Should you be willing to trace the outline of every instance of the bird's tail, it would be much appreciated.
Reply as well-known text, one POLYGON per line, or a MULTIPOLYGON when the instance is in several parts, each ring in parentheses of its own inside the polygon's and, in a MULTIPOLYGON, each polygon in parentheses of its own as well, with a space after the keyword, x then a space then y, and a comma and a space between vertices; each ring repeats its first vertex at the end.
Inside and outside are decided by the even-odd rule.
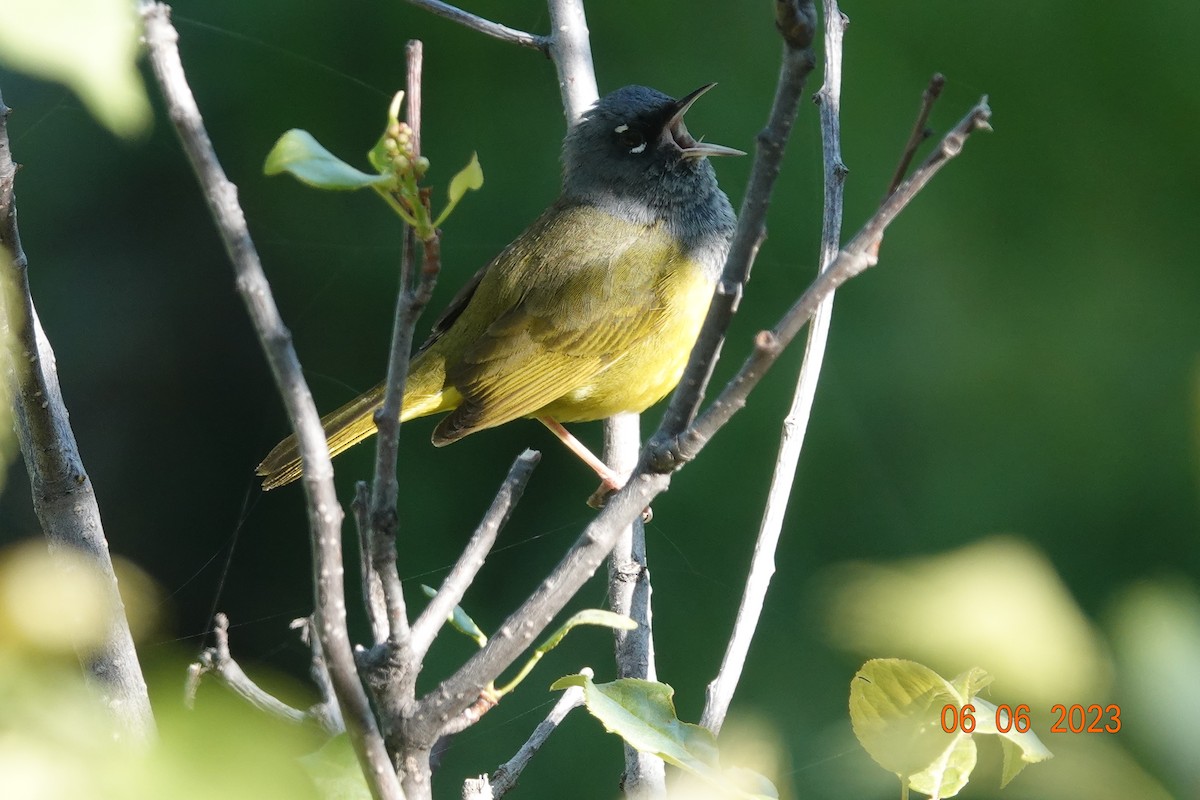
MULTIPOLYGON (((383 402, 384 386, 381 384, 321 418, 331 458, 375 434, 377 430, 373 416, 383 402)), ((294 433, 278 444, 257 467, 256 474, 263 478, 262 489, 266 491, 291 483, 302 476, 302 467, 297 440, 294 433)), ((404 407, 400 419, 404 421, 454 407, 454 398, 446 396, 457 392, 419 393, 417 398, 406 392, 404 407)))

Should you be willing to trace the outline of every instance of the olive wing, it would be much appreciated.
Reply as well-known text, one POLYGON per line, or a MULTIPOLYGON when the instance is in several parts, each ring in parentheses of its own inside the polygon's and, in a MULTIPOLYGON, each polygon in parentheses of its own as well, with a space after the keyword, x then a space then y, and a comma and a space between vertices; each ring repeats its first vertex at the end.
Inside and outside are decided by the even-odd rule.
POLYGON ((620 359, 632 344, 658 332, 664 320, 665 304, 661 280, 675 269, 681 254, 662 226, 635 225, 589 208, 575 206, 546 215, 507 250, 481 280, 470 303, 486 307, 486 297, 515 298, 447 366, 446 380, 463 395, 463 403, 436 427, 434 443, 445 444, 479 430, 529 415, 572 392, 584 389, 604 370, 620 359))

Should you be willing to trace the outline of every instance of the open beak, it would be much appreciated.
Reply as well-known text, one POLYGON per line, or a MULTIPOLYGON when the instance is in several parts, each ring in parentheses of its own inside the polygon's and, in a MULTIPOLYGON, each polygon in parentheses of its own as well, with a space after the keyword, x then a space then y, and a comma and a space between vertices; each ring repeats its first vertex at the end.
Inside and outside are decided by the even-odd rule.
POLYGON ((674 111, 667 124, 670 135, 680 149, 684 158, 702 158, 710 156, 736 156, 747 155, 743 151, 721 145, 694 140, 684 124, 684 116, 697 99, 717 84, 711 83, 700 87, 675 103, 674 111))

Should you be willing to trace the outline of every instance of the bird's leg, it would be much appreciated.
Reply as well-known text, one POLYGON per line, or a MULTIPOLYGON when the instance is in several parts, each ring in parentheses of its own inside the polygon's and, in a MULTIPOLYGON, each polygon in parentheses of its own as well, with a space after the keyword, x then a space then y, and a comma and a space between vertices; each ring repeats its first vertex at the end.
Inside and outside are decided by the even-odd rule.
POLYGON ((600 477, 606 494, 618 490, 624 485, 624 481, 561 424, 552 418, 543 416, 537 419, 544 425, 600 477))
MULTIPOLYGON (((536 418, 545 426, 600 477, 602 484, 588 499, 588 504, 594 508, 602 508, 609 495, 618 490, 624 485, 624 480, 613 471, 560 423, 552 418, 543 416, 536 418)), ((646 508, 643 512, 643 522, 649 522, 652 517, 652 509, 646 508)))

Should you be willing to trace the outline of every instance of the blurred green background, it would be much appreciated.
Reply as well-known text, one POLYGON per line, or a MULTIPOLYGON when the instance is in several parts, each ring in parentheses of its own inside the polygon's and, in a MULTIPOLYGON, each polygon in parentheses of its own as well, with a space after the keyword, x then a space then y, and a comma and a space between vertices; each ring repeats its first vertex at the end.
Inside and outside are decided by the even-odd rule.
MULTIPOLYGON (((847 4, 843 124, 847 237, 873 212, 888 182, 930 74, 948 76, 930 125, 942 133, 986 92, 996 133, 976 136, 888 232, 880 266, 843 288, 766 612, 733 711, 777 747, 777 783, 798 797, 896 797, 895 783, 853 741, 846 712, 849 680, 867 656, 921 659, 948 677, 977 664, 993 672, 992 702, 1032 703, 1037 729, 1059 757, 1018 777, 1003 797, 1199 796, 1200 778, 1186 756, 1200 739, 1171 715, 1194 721, 1200 703, 1181 666, 1199 655, 1200 272, 1195 265, 1200 153, 1192 141, 1200 115, 1198 5, 1154 2, 1133 14, 1077 0, 1038 4, 936 2, 847 4), (1127 728, 1115 736, 1046 734, 1052 703, 1123 703, 1127 728), (885 638, 877 629, 919 599, 912 636, 885 638), (918 557, 907 583, 891 584, 872 569, 918 557), (1032 663, 1032 676, 1007 675, 1003 664, 1032 663), (1051 618, 1071 635, 1034 635, 1051 618)), ((310 610, 309 551, 299 489, 259 495, 252 469, 287 426, 203 202, 157 99, 154 131, 141 142, 115 141, 65 89, 4 70, 0 75, 17 160, 20 220, 37 309, 56 351, 63 389, 114 552, 143 567, 160 586, 164 626, 141 647, 151 666, 190 658, 200 649, 214 602, 232 618, 234 653, 251 672, 304 676, 307 655, 286 624, 310 610)), ((260 172, 263 156, 284 129, 303 127, 344 158, 364 167, 391 94, 404 83, 404 41, 425 41, 424 148, 440 186, 477 150, 488 183, 462 203, 445 229, 437 307, 556 196, 563 122, 552 64, 537 54, 485 38, 401 3, 176 2, 183 60, 221 160, 234 183, 320 408, 334 408, 382 376, 396 284, 398 225, 372 195, 320 193, 260 172)), ((736 608, 800 351, 796 346, 698 461, 677 475, 648 529, 660 678, 674 685, 681 717, 696 720, 736 608)), ((556 561, 593 513, 583 504, 595 481, 536 423, 519 422, 436 451, 428 442, 432 419, 403 428, 401 572, 411 586, 439 581, 522 448, 543 450, 543 463, 465 606, 491 631, 556 561)), ((780 58, 769 3, 604 1, 587 7, 601 92, 640 82, 678 96, 710 80, 721 84, 688 115, 692 133, 748 151, 766 117, 780 58)), ((758 329, 771 325, 813 276, 819 232, 821 156, 815 106, 804 105, 774 200, 765 242, 717 375, 733 373, 758 329)), ((461 776, 489 771, 513 752, 555 699, 543 690, 557 676, 591 664, 601 681, 612 677, 606 633, 588 630, 551 655, 524 688, 452 743, 438 796, 456 797, 461 776)), ((513 797, 615 797, 620 743, 576 713, 533 764, 513 797)), ((0 501, 0 541, 39 535, 22 469, 14 465, 0 501)), ((521 29, 545 32, 548 15, 539 0, 485 1, 469 9, 521 29)), ((470 653, 470 643, 447 635, 429 663, 427 686, 470 653)), ((967 797, 995 797, 998 749, 986 743, 967 797)), ((364 446, 336 462, 341 496, 369 472, 372 449, 364 446)), ((719 161, 721 185, 738 205, 750 159, 719 161)), ((605 584, 593 580, 574 605, 602 605, 605 584)), ((576 431, 599 446, 599 424, 576 431)))

